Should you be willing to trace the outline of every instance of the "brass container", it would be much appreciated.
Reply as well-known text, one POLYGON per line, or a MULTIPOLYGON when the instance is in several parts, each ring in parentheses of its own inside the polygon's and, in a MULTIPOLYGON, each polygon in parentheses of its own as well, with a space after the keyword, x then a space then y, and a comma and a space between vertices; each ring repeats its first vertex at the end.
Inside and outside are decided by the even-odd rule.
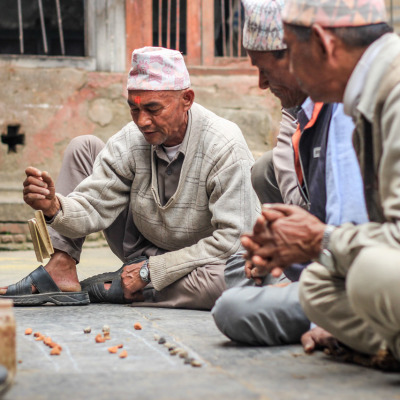
POLYGON ((5 382, 0 382, 0 397, 10 387, 14 379, 16 372, 16 327, 13 309, 13 301, 5 299, 0 299, 0 364, 7 369, 7 378, 5 382))

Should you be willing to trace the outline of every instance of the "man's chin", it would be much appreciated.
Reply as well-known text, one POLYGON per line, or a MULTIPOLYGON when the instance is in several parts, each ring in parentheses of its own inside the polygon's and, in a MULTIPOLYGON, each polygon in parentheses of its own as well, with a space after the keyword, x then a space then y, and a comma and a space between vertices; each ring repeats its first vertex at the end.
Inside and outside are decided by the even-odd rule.
POLYGON ((157 145, 162 144, 162 139, 159 137, 158 132, 141 132, 146 141, 147 142, 152 145, 157 145))

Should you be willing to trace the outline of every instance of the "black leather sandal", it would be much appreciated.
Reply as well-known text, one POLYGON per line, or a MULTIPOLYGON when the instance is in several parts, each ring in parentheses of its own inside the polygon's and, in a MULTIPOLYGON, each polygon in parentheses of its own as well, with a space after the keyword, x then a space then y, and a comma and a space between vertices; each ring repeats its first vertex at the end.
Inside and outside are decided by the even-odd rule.
POLYGON ((0 299, 9 299, 13 300, 14 306, 35 306, 47 303, 51 303, 62 306, 79 305, 86 305, 90 303, 88 292, 83 291, 79 292, 62 292, 43 266, 41 265, 27 276, 15 284, 9 285, 6 294, 0 295, 0 299), (38 293, 32 293, 32 285, 37 289, 38 293))
POLYGON ((125 301, 121 284, 121 274, 125 266, 138 263, 147 259, 145 256, 140 256, 122 265, 121 268, 114 272, 102 273, 86 279, 80 282, 83 291, 87 291, 91 302, 96 303, 104 302, 108 303, 123 304, 127 302, 125 301), (112 284, 108 290, 103 286, 107 283, 112 284))

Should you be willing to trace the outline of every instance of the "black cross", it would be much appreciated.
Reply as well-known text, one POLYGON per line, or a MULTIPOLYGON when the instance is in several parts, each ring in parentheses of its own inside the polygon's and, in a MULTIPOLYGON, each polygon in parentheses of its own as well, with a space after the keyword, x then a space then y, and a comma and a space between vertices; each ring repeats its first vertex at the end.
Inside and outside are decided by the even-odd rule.
POLYGON ((24 145, 25 139, 25 135, 22 133, 18 133, 19 129, 20 129, 20 125, 8 125, 7 128, 7 134, 2 134, 1 137, 1 142, 7 145, 8 145, 8 153, 12 152, 17 153, 16 145, 24 145))

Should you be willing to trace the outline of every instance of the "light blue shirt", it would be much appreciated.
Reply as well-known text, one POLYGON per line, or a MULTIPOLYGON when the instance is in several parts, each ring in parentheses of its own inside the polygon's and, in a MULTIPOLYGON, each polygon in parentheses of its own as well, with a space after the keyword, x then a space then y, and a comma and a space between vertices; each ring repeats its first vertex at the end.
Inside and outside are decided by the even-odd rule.
POLYGON ((368 217, 365 203, 363 183, 357 158, 352 143, 352 134, 354 130, 354 125, 352 119, 344 113, 343 104, 335 103, 333 110, 329 130, 326 160, 326 192, 327 196, 326 211, 326 223, 337 226, 347 222, 351 222, 356 224, 360 224, 368 222, 368 217))

